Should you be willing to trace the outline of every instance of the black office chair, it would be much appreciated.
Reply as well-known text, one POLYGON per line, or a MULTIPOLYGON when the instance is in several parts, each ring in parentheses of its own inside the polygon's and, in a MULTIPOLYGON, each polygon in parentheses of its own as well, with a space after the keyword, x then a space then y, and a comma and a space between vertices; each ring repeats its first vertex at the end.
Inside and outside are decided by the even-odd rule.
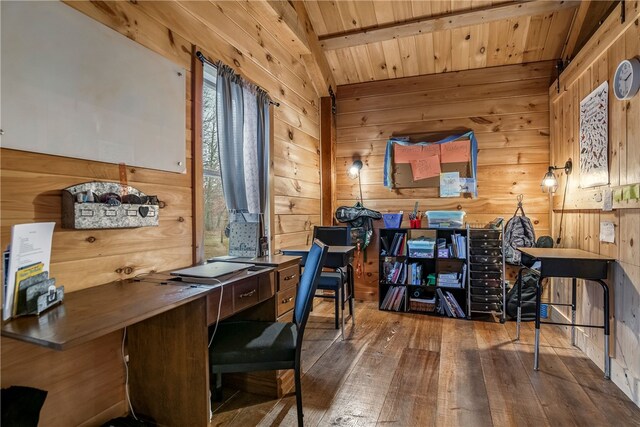
MULTIPOLYGON (((318 290, 328 290, 333 291, 333 295, 317 295, 318 297, 334 299, 335 305, 335 329, 341 328, 342 337, 344 340, 344 319, 345 299, 349 304, 349 313, 351 317, 353 326, 355 325, 354 306, 353 271, 351 265, 339 267, 335 272, 322 272, 318 286, 318 290)), ((315 226, 313 238, 317 239, 330 246, 352 246, 351 231, 350 227, 333 227, 315 226)))
POLYGON ((294 368, 298 425, 303 426, 303 414, 301 388, 301 365, 300 360, 303 335, 323 266, 326 259, 328 246, 315 239, 305 263, 305 268, 299 282, 293 313, 293 322, 277 322, 237 321, 220 323, 210 345, 209 358, 213 396, 221 397, 221 373, 290 369, 294 368))

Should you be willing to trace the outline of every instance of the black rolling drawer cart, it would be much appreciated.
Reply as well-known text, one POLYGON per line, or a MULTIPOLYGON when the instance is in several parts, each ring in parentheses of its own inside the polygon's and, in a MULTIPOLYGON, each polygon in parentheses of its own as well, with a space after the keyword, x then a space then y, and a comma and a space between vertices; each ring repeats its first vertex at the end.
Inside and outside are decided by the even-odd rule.
POLYGON ((469 319, 475 314, 495 314, 500 316, 501 323, 505 322, 506 291, 505 284, 505 266, 503 244, 503 226, 499 229, 475 228, 468 228, 469 264, 467 303, 469 319))

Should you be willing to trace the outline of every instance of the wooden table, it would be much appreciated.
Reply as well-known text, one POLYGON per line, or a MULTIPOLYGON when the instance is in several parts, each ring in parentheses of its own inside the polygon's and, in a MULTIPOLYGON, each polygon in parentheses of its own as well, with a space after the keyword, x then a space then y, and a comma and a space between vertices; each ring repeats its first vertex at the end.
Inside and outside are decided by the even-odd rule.
MULTIPOLYGON (((534 363, 534 369, 539 370, 539 344, 540 324, 564 325, 571 326, 571 343, 575 346, 575 327, 604 328, 604 358, 605 364, 604 373, 605 379, 610 379, 609 337, 610 333, 609 304, 609 287, 604 281, 608 274, 608 264, 616 259, 578 249, 560 248, 517 248, 524 254, 540 262, 540 270, 532 270, 539 276, 536 285, 535 334, 534 363), (572 320, 570 324, 557 322, 541 322, 540 317, 540 312, 542 289, 541 283, 543 278, 572 278, 572 304, 554 303, 548 305, 557 305, 572 306, 572 320), (576 324, 576 295, 577 279, 589 280, 599 283, 602 287, 604 298, 604 325, 576 324)), ((522 267, 518 274, 518 294, 517 328, 516 336, 519 340, 521 316, 521 294, 522 272, 529 267, 522 267)))
POLYGON ((126 327, 129 359, 129 384, 133 408, 137 413, 152 417, 159 425, 180 426, 207 426, 209 418, 209 395, 208 328, 210 324, 273 298, 275 291, 274 269, 270 267, 255 267, 245 271, 219 278, 223 282, 214 286, 193 285, 176 281, 174 276, 162 273, 111 283, 67 294, 63 304, 37 317, 20 317, 1 326, 3 336, 59 350, 64 350, 126 327), (221 313, 217 312, 222 297, 221 313))
MULTIPOLYGON (((329 247, 324 267, 331 268, 337 268, 347 266, 350 264, 353 258, 355 250, 355 246, 329 246, 329 247)), ((280 250, 285 255, 294 256, 298 256, 302 258, 301 265, 304 266, 311 246, 301 246, 297 247, 293 247, 280 250)))

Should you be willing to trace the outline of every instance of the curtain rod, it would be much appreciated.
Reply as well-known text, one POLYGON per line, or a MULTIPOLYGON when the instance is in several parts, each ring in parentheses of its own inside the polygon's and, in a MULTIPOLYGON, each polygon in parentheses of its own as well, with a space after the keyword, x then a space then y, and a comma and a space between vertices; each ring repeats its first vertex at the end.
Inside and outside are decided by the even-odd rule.
MULTIPOLYGON (((201 51, 196 51, 196 56, 201 62, 206 63, 212 66, 216 66, 216 64, 209 60, 203 55, 201 51)), ((281 103, 271 100, 273 99, 269 99, 269 103, 274 106, 279 107, 281 103)))

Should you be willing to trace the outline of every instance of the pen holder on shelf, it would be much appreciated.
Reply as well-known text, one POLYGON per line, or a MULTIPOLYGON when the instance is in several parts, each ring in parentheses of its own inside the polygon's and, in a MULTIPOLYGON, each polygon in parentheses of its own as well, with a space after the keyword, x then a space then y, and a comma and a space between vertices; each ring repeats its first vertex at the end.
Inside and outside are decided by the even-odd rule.
POLYGON ((421 220, 420 218, 418 219, 410 219, 410 228, 415 229, 421 228, 421 220))
POLYGON ((149 196, 131 186, 127 186, 114 182, 88 182, 66 188, 62 192, 62 227, 72 229, 105 229, 141 227, 158 225, 160 203, 157 196, 149 196))

